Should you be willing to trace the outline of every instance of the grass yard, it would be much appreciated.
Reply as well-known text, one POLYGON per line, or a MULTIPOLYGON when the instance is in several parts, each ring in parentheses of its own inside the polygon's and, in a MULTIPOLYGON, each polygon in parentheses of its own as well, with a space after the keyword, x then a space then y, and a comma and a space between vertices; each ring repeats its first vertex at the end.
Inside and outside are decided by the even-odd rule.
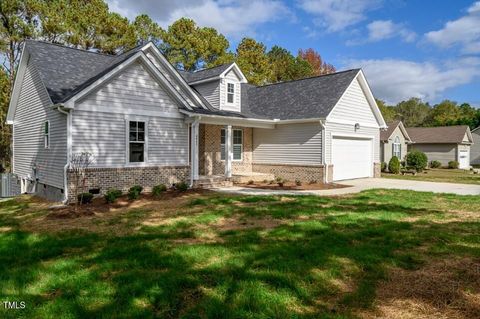
POLYGON ((54 218, 48 210, 48 203, 28 196, 0 202, 0 300, 26 301, 24 310, 0 310, 0 317, 6 318, 302 318, 480 318, 480 198, 476 196, 459 196, 391 190, 372 190, 349 196, 328 198, 309 196, 239 196, 202 192, 161 200, 145 198, 135 202, 122 202, 107 209, 95 211, 93 215, 74 218, 54 218))
POLYGON ((410 174, 402 175, 396 175, 388 173, 382 173, 382 177, 398 179, 418 180, 423 181, 442 182, 457 183, 472 184, 476 184, 480 185, 480 174, 473 174, 473 172, 464 170, 456 169, 430 169, 425 171, 414 176, 410 174))

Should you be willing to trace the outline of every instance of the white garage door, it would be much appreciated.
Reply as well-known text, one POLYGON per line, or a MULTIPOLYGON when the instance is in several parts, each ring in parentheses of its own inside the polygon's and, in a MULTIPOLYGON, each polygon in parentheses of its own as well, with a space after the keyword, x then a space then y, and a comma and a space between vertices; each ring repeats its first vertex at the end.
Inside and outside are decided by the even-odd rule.
POLYGON ((467 150, 460 150, 459 155, 459 168, 462 169, 468 169, 470 166, 470 152, 467 150))
POLYGON ((332 153, 333 173, 333 181, 367 177, 371 177, 373 172, 372 147, 372 139, 359 139, 335 137, 332 140, 332 153))

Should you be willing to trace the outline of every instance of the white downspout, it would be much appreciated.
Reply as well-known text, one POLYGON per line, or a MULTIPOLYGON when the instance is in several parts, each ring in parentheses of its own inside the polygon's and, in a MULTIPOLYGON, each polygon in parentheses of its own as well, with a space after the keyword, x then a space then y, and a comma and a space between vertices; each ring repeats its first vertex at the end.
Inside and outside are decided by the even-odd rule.
POLYGON ((328 167, 326 161, 326 129, 325 122, 324 120, 320 120, 319 122, 322 130, 322 156, 321 160, 322 164, 324 167, 323 181, 326 185, 328 182, 328 167))
POLYGON ((62 105, 57 105, 57 110, 61 113, 66 115, 67 117, 67 160, 63 170, 64 176, 64 200, 61 202, 64 204, 68 203, 68 181, 67 174, 70 163, 71 149, 72 142, 71 137, 71 113, 62 109, 62 105))

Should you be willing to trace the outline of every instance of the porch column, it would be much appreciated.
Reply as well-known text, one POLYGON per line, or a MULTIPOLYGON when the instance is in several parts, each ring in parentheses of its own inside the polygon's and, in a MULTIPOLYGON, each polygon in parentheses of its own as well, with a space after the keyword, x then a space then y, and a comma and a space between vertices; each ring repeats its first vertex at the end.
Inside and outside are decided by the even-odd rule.
POLYGON ((191 141, 192 163, 192 176, 194 180, 198 180, 199 178, 199 127, 200 123, 199 125, 198 119, 192 123, 191 141))
POLYGON ((228 179, 232 177, 232 162, 233 158, 232 141, 232 127, 231 125, 227 125, 225 129, 226 134, 225 137, 225 148, 226 152, 225 157, 225 175, 228 179))

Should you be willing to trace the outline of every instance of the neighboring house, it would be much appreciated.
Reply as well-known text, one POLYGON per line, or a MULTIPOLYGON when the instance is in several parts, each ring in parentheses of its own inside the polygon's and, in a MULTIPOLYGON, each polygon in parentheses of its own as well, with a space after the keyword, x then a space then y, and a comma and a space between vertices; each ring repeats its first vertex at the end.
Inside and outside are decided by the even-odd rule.
POLYGON ((407 153, 407 145, 412 142, 406 130, 406 129, 401 121, 395 121, 387 124, 388 128, 386 130, 382 130, 380 134, 380 139, 381 143, 380 147, 381 161, 387 163, 387 166, 392 157, 395 156, 400 160, 403 160, 407 153))
POLYGON ((463 126, 424 127, 406 128, 406 129, 413 143, 409 145, 409 150, 418 150, 423 152, 427 155, 429 162, 435 160, 440 162, 443 166, 447 166, 450 161, 459 161, 459 168, 466 169, 470 168, 470 147, 473 142, 472 135, 468 126, 463 126))
POLYGON ((181 181, 200 184, 204 179, 213 178, 228 180, 242 177, 266 179, 279 176, 291 180, 331 182, 344 179, 380 176, 380 129, 387 128, 362 71, 358 69, 305 79, 257 87, 249 84, 235 63, 191 73, 176 71, 152 43, 115 56, 101 54, 35 41, 25 42, 6 121, 13 126, 13 172, 18 176, 23 192, 32 192, 55 200, 72 198, 72 174, 68 166, 72 153, 91 152, 95 160, 86 173, 86 187, 103 193, 113 187, 125 190, 138 183, 148 189, 160 182, 169 185, 181 181))
POLYGON ((473 165, 480 165, 480 127, 477 127, 471 131, 472 136, 473 140, 473 145, 471 145, 470 150, 471 148, 471 152, 470 157, 471 155, 470 164, 473 165))

